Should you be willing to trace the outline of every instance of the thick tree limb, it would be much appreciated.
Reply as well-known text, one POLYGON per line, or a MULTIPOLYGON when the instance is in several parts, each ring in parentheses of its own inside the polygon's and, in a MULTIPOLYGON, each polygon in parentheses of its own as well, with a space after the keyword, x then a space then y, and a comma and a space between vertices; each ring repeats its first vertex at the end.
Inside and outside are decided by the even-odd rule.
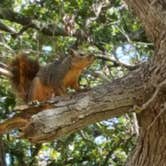
POLYGON ((41 22, 36 20, 29 16, 26 16, 22 14, 16 12, 10 9, 6 8, 4 8, 0 7, 0 19, 9 20, 9 21, 17 23, 23 26, 23 27, 19 32, 15 32, 13 31, 8 27, 2 23, 0 25, 0 29, 4 31, 9 32, 11 33, 13 37, 16 37, 21 34, 26 30, 29 28, 32 28, 37 30, 41 32, 46 35, 51 36, 72 36, 78 38, 86 38, 86 36, 87 34, 81 30, 76 30, 72 35, 70 34, 66 31, 64 26, 58 26, 54 23, 46 24, 45 22, 41 22))
MULTIPOLYGON (((43 33, 47 35, 52 35, 50 36, 54 35, 59 36, 59 35, 66 36, 68 35, 65 30, 65 29, 54 24, 47 25, 43 23, 33 20, 33 18, 29 17, 13 11, 13 10, 5 8, 0 7, 0 18, 3 19, 9 20, 9 21, 17 23, 23 25, 23 26, 36 29, 43 33)), ((8 33, 9 32, 11 31, 7 30, 10 28, 6 28, 8 33)), ((3 28, 2 30, 3 30, 7 31, 3 28)), ((12 33, 13 35, 13 32, 12 33)))
POLYGON ((41 112, 33 116, 23 132, 23 136, 29 139, 33 142, 40 142, 63 136, 63 135, 71 133, 88 125, 99 121, 121 115, 132 110, 134 104, 138 104, 139 98, 142 94, 143 96, 144 91, 142 87, 142 82, 141 75, 134 75, 135 71, 132 74, 125 78, 115 81, 111 83, 94 89, 88 92, 79 94, 74 96, 69 100, 61 101, 54 105, 54 107, 47 110, 41 112), (133 85, 134 80, 139 80, 134 84, 133 85))
POLYGON ((134 151, 128 161, 126 165, 129 166, 144 166, 155 165, 153 166, 161 165, 165 165, 166 153, 165 149, 166 147, 165 139, 166 135, 166 120, 165 122, 166 117, 165 104, 166 98, 165 94, 166 90, 165 88, 166 72, 166 13, 166 0, 125 0, 131 9, 135 10, 134 11, 141 20, 145 28, 146 33, 149 35, 155 46, 155 55, 151 62, 150 71, 149 75, 146 76, 147 81, 151 83, 150 87, 154 86, 156 90, 153 93, 141 108, 143 111, 137 115, 139 125, 141 129, 139 139, 136 147, 134 151))
POLYGON ((23 137, 29 139, 33 142, 41 142, 49 140, 63 136, 63 135, 71 133, 88 125, 102 120, 121 115, 125 113, 130 112, 135 104, 138 105, 140 104, 140 99, 144 92, 142 81, 143 81, 142 69, 141 68, 131 72, 127 77, 117 80, 116 80, 111 83, 97 87, 87 92, 81 93, 75 95, 64 97, 56 98, 51 101, 48 101, 46 105, 33 106, 27 107, 16 111, 21 111, 21 112, 9 120, 0 125, 0 133, 3 133, 12 129, 17 128, 23 128, 23 137), (40 112, 45 107, 50 109, 45 109, 44 111, 40 112))

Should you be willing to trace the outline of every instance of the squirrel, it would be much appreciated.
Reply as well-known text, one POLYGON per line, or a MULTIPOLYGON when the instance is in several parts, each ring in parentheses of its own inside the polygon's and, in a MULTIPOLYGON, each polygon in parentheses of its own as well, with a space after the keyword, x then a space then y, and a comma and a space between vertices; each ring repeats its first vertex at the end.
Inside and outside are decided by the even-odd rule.
MULTIPOLYGON (((26 54, 22 53, 17 55, 11 62, 9 68, 12 74, 11 80, 14 87, 15 87, 16 91, 20 98, 22 98, 25 103, 36 101, 42 102, 56 96, 61 96, 66 94, 69 87, 79 91, 79 79, 80 75, 84 69, 90 65, 94 60, 94 56, 90 54, 84 56, 80 53, 71 49, 71 53, 69 56, 63 57, 51 63, 44 66, 41 66, 37 60, 33 60, 29 58, 26 54)), ((30 112, 25 114, 21 113, 16 115, 12 118, 5 121, 4 123, 0 124, 0 134, 1 134, 10 130, 11 126, 18 126, 22 131, 27 124, 30 117, 33 113, 30 108, 30 112)), ((45 106, 37 107, 33 110, 34 112, 39 111, 44 108, 48 108, 50 106, 44 105, 45 106)))
POLYGON ((22 53, 16 56, 12 61, 10 65, 13 76, 11 80, 18 94, 23 100, 23 101, 27 103, 31 101, 44 101, 49 99, 52 97, 65 95, 67 92, 67 88, 72 88, 76 90, 79 90, 79 78, 83 70, 91 64, 94 60, 94 56, 91 54, 85 55, 87 56, 82 56, 82 54, 74 50, 71 50, 71 54, 69 56, 61 58, 60 59, 53 62, 44 66, 40 66, 38 61, 30 59, 26 54, 22 53))

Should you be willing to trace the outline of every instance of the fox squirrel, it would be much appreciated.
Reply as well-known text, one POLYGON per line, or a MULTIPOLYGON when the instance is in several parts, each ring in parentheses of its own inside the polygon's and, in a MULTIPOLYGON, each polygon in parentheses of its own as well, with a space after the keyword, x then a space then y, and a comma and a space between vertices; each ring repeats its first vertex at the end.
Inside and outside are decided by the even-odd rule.
MULTIPOLYGON (((34 100, 43 101, 55 96, 59 96, 63 95, 67 93, 66 91, 68 87, 74 88, 74 89, 78 90, 79 88, 78 80, 82 71, 92 63, 95 57, 91 55, 82 56, 77 51, 71 50, 71 55, 59 59, 43 67, 40 66, 38 61, 30 59, 27 55, 23 54, 23 53, 16 56, 12 61, 10 65, 10 68, 13 76, 11 80, 19 96, 27 103, 34 100)), ((42 106, 27 110, 26 114, 21 112, 10 119, 6 120, 4 123, 0 124, 0 134, 1 134, 10 130, 12 125, 13 126, 17 127, 24 131, 24 127, 27 125, 28 121, 32 114, 41 110, 44 108, 48 108, 50 106, 45 105, 42 106)))
POLYGON ((60 96, 66 94, 66 91, 68 87, 70 87, 76 90, 80 89, 79 88, 78 80, 83 69, 87 67, 93 62, 94 58, 94 56, 90 54, 85 56, 81 56, 81 54, 76 51, 72 50, 70 55, 68 56, 55 61, 43 67, 40 66, 37 60, 33 60, 27 57, 27 55, 23 54, 19 54, 16 58, 12 60, 11 65, 10 65, 12 70, 13 76, 11 80, 19 96, 26 102, 37 100, 39 101, 43 101, 55 96, 60 96))

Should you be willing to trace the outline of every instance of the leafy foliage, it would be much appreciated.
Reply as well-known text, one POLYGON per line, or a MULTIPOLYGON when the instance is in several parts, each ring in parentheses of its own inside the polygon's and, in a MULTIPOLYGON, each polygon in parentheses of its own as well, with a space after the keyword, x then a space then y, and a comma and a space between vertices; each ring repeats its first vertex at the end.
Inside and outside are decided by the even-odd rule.
MULTIPOLYGON (((61 54, 66 54, 71 47, 89 52, 104 54, 109 58, 118 58, 121 62, 134 65, 146 60, 152 53, 153 45, 147 41, 143 30, 137 19, 133 17, 132 13, 128 9, 124 2, 117 0, 107 0, 97 1, 85 0, 87 1, 80 0, 76 1, 72 0, 51 0, 47 1, 41 0, 28 0, 6 1, 1 2, 0 7, 13 10, 18 13, 31 19, 41 28, 36 29, 27 25, 21 24, 16 22, 1 18, 1 22, 15 32, 22 32, 14 34, 9 32, 1 31, 0 36, 0 42, 1 60, 8 63, 15 53, 21 50, 29 52, 32 57, 38 58, 43 65, 61 54), (52 28, 55 24, 61 33, 61 28, 69 28, 67 35, 46 35, 40 30, 44 27, 52 28), (64 21, 64 16, 69 16, 69 21, 73 21, 69 27, 65 24, 70 23, 64 21), (76 31, 82 35, 79 36, 74 35, 76 31), (74 19, 72 20, 72 15, 74 19)), ((131 114, 94 124, 87 127, 83 130, 52 142, 43 144, 31 145, 28 141, 16 139, 17 131, 13 131, 3 136, 2 138, 5 148, 5 157, 7 165, 13 166, 26 165, 46 165, 50 166, 57 165, 65 165, 70 166, 85 165, 94 166, 99 165, 104 166, 108 165, 119 166, 123 165, 135 144, 136 139, 135 120, 131 114)), ((97 59, 88 71, 86 71, 79 81, 82 88, 87 87, 94 87, 105 82, 124 76, 129 70, 113 63, 114 62, 97 59)), ((3 78, 0 81, 0 119, 1 121, 12 115, 12 110, 16 103, 14 95, 11 92, 13 91, 8 81, 3 78)))

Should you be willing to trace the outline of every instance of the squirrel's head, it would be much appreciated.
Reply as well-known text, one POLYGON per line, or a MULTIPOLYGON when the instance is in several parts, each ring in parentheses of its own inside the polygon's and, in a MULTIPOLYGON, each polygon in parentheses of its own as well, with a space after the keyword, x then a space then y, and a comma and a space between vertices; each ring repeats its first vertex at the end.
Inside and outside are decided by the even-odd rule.
POLYGON ((76 51, 72 49, 71 48, 70 53, 72 66, 74 66, 74 67, 82 69, 89 66, 89 65, 93 63, 94 59, 95 58, 93 54, 87 54, 77 51, 76 51))

